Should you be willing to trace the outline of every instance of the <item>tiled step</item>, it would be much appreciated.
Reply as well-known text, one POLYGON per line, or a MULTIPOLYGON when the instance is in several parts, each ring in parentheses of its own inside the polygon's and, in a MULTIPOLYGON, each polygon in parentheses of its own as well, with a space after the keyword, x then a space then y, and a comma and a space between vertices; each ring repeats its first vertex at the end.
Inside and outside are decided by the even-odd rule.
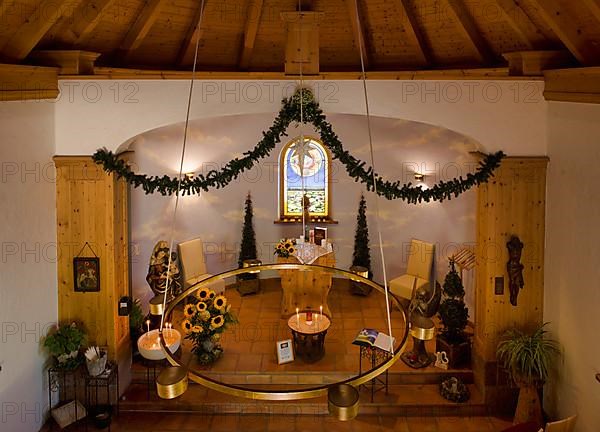
MULTIPOLYGON (((176 400, 162 400, 152 391, 148 397, 145 385, 134 384, 129 388, 121 402, 121 408, 124 412, 147 411, 245 414, 310 415, 328 415, 327 401, 325 397, 298 401, 259 401, 229 396, 215 391, 209 390, 199 385, 191 383, 186 393, 176 400)), ((364 387, 361 391, 360 414, 416 416, 474 416, 487 415, 482 396, 473 385, 469 385, 471 399, 467 403, 457 404, 446 400, 439 395, 438 385, 390 385, 388 395, 381 391, 375 393, 372 403, 370 389, 364 387)), ((276 386, 263 385, 257 387, 268 389, 276 386)))

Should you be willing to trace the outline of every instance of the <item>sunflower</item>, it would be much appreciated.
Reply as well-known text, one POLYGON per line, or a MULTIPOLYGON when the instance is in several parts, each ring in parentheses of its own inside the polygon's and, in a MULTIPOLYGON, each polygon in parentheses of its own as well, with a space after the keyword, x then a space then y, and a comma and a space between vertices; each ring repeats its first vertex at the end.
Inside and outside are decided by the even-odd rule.
POLYGON ((200 319, 203 321, 207 321, 209 320, 211 316, 209 311, 207 310, 205 310, 199 313, 199 315, 200 319))
POLYGON ((201 301, 196 304, 196 308, 198 312, 201 312, 207 309, 207 307, 206 303, 201 301))
POLYGON ((209 290, 205 288, 204 288, 200 290, 199 290, 196 295, 198 299, 203 300, 205 300, 209 298, 209 290))
POLYGON ((212 299, 215 297, 216 293, 214 291, 210 290, 209 291, 208 296, 211 300, 212 299))
POLYGON ((214 307, 220 311, 223 311, 227 304, 227 300, 225 296, 221 295, 220 295, 215 298, 213 303, 214 307))
POLYGON ((292 243, 288 241, 284 244, 285 249, 289 249, 288 250, 292 247, 292 243))
POLYGON ((187 333, 191 331, 193 327, 192 323, 188 320, 187 319, 183 321, 182 325, 182 329, 187 333))
POLYGON ((186 304, 184 308, 184 315, 188 318, 190 318, 195 314, 196 310, 196 306, 193 304, 186 304))
POLYGON ((203 328, 199 325, 194 325, 191 330, 192 330, 193 333, 201 333, 203 332, 203 328))
POLYGON ((213 317, 211 321, 211 329, 216 329, 221 327, 224 323, 224 318, 220 315, 216 315, 218 316, 213 317))
POLYGON ((288 248, 287 250, 289 254, 294 254, 295 252, 295 248, 293 247, 288 248))

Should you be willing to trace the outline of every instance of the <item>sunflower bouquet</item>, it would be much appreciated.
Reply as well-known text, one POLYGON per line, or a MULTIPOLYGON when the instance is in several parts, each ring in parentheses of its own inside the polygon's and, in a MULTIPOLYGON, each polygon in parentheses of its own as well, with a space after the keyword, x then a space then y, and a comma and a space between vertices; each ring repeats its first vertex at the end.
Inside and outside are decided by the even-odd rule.
POLYGON ((282 239, 276 244, 274 254, 280 257, 288 257, 293 254, 296 250, 295 246, 297 241, 294 239, 282 239))
POLYGON ((197 356, 199 363, 204 364, 211 364, 221 356, 223 349, 220 343, 221 335, 229 325, 237 323, 237 321, 230 310, 231 306, 227 301, 226 297, 222 295, 216 295, 214 291, 207 289, 201 289, 196 294, 196 302, 185 304, 184 311, 185 318, 182 324, 182 327, 185 333, 185 339, 191 340, 193 344, 192 352, 197 356))

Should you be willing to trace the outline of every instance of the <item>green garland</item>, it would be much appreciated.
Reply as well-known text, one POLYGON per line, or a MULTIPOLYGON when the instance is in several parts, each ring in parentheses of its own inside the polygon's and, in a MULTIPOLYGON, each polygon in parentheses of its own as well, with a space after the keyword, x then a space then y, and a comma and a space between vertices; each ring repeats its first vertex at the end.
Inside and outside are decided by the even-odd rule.
MULTIPOLYGON (((245 171, 250 169, 262 159, 268 156, 286 134, 286 130, 292 122, 300 122, 300 97, 303 96, 303 122, 312 124, 318 132, 323 143, 331 151, 333 158, 339 160, 346 168, 347 174, 357 182, 364 183, 369 191, 373 190, 373 167, 366 167, 366 163, 352 156, 343 146, 323 112, 315 100, 311 91, 307 89, 299 89, 293 96, 282 101, 282 108, 269 129, 263 133, 263 137, 252 150, 245 152, 242 157, 231 160, 220 170, 211 170, 205 175, 201 173, 190 179, 186 177, 181 179, 180 191, 184 195, 198 194, 202 191, 223 188, 245 171)), ((414 186, 410 183, 401 185, 399 181, 392 182, 384 180, 376 174, 377 193, 389 200, 398 199, 411 203, 448 200, 461 194, 474 186, 487 182, 505 155, 501 151, 494 154, 486 155, 475 172, 448 181, 441 181, 425 191, 419 186, 414 186)), ((114 172, 119 178, 123 178, 136 188, 141 186, 146 194, 158 192, 162 195, 171 195, 176 193, 178 188, 178 178, 166 176, 149 176, 132 172, 126 162, 107 149, 98 149, 93 156, 93 160, 108 172, 114 172)))

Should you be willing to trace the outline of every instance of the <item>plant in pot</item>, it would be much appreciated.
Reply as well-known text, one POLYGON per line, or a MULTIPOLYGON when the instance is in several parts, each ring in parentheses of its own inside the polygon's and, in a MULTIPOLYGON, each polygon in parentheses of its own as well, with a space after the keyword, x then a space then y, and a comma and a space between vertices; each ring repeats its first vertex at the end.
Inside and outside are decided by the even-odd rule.
POLYGON ((135 299, 132 304, 131 310, 129 316, 129 320, 130 338, 132 342, 132 347, 134 355, 138 353, 137 350, 137 341, 144 331, 143 329, 143 325, 145 318, 139 299, 135 299))
POLYGON ((547 337, 548 332, 545 328, 548 323, 544 323, 532 333, 524 332, 518 329, 511 329, 504 334, 503 339, 498 345, 496 353, 498 361, 507 371, 510 377, 519 388, 519 396, 514 419, 514 423, 536 422, 540 427, 542 423, 542 414, 538 391, 547 379, 551 363, 560 352, 559 342, 547 337))
POLYGON ((87 337, 84 331, 74 322, 68 325, 60 325, 56 328, 52 329, 45 338, 44 342, 44 346, 55 359, 57 368, 69 370, 77 368, 82 362, 82 358, 80 355, 80 349, 85 343, 87 337))
POLYGON ((469 313, 467 307, 464 302, 464 297, 465 293, 461 278, 456 269, 454 260, 450 259, 449 264, 450 269, 445 278, 443 285, 443 299, 439 309, 439 315, 443 324, 443 328, 437 336, 436 343, 436 352, 444 351, 447 355, 449 368, 456 368, 469 363, 471 355, 471 342, 469 337, 464 331, 467 325, 469 313))
MULTIPOLYGON (((253 224, 253 206, 250 192, 248 192, 245 203, 245 210, 240 249, 238 260, 238 268, 244 268, 244 261, 252 261, 256 260, 257 256, 256 237, 253 224)), ((241 295, 252 294, 258 292, 260 287, 257 273, 246 273, 237 276, 237 288, 241 295)))
MULTIPOLYGON (((349 270, 359 273, 368 272, 368 278, 371 279, 373 275, 371 268, 371 261, 369 243, 369 236, 366 213, 367 207, 364 195, 361 195, 359 203, 356 226, 352 266, 349 270)), ((371 287, 354 281, 350 281, 352 294, 367 295, 371 292, 371 287)))

